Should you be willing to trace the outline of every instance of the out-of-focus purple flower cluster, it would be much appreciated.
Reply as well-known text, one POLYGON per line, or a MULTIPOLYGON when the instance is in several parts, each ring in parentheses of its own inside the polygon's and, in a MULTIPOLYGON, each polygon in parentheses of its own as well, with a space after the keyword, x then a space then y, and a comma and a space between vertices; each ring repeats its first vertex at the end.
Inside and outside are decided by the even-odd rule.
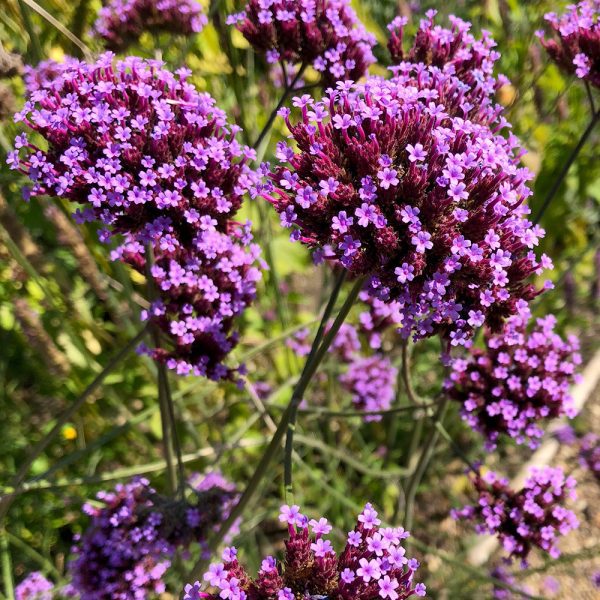
POLYGON ((600 87, 600 0, 585 0, 578 3, 568 5, 566 11, 560 15, 554 12, 546 14, 545 18, 553 32, 553 36, 547 40, 543 31, 536 32, 542 44, 550 56, 561 68, 596 87, 600 87))
POLYGON ((580 457, 581 463, 589 469, 596 479, 600 482, 600 436, 594 433, 587 433, 582 439, 580 445, 580 457))
MULTIPOLYGON (((466 344, 474 329, 486 324, 497 331, 505 318, 515 313, 519 300, 529 301, 538 293, 526 278, 552 264, 545 256, 538 262, 533 251, 544 231, 527 220, 530 171, 519 166, 520 145, 515 136, 500 136, 501 122, 492 129, 469 118, 480 110, 465 98, 466 84, 430 66, 406 63, 404 72, 388 82, 374 77, 363 84, 340 83, 319 102, 307 94, 293 101, 301 112, 300 122, 292 125, 287 108, 282 111, 298 150, 281 142, 276 153, 282 164, 270 174, 270 180, 260 191, 280 214, 282 225, 293 229, 292 238, 313 247, 331 246, 333 256, 354 275, 370 275, 370 293, 385 301, 396 300, 403 336, 418 339, 441 333, 455 345, 466 344)), ((479 115, 485 123, 491 117, 479 115)))
POLYGON ((35 145, 35 136, 19 135, 7 162, 28 175, 34 184, 26 195, 49 195, 67 198, 84 206, 74 214, 79 222, 97 220, 106 226, 99 235, 106 242, 116 233, 124 239, 111 254, 114 259, 122 259, 144 273, 147 268, 146 248, 151 247, 156 263, 152 271, 161 299, 149 313, 175 347, 172 352, 155 352, 181 374, 191 372, 217 379, 233 376, 233 371, 220 363, 236 341, 229 333, 234 319, 253 299, 260 272, 255 266, 259 247, 253 244, 248 226, 241 227, 231 221, 246 192, 255 184, 258 175, 246 164, 256 156, 253 150, 236 142, 237 127, 227 125, 226 117, 209 94, 200 93, 186 80, 191 72, 181 68, 175 75, 163 68, 161 62, 130 57, 113 65, 113 54, 103 54, 94 65, 73 61, 63 64, 49 86, 32 91, 22 111, 14 117, 45 139, 49 148, 45 151, 35 145))
POLYGON ((327 87, 339 80, 357 80, 365 74, 369 65, 376 61, 371 51, 376 42, 374 36, 368 33, 357 17, 348 0, 249 0, 243 12, 229 17, 228 24, 234 24, 258 53, 265 54, 269 63, 281 62, 290 66, 299 64, 312 67, 321 74, 321 86, 327 87))
POLYGON ((53 583, 46 579, 42 573, 38 572, 31 572, 15 589, 15 600, 52 600, 54 587, 53 583))
POLYGON ((193 501, 188 501, 169 498, 157 494, 146 479, 137 478, 126 484, 118 484, 113 492, 101 492, 96 497, 104 506, 86 505, 83 510, 92 517, 92 522, 74 549, 76 557, 71 566, 73 588, 88 600, 127 600, 165 591, 164 575, 170 565, 170 558, 179 550, 186 550, 193 544, 199 544, 204 551, 207 536, 227 515, 235 498, 234 488, 219 475, 209 474, 202 480, 192 482, 195 491, 193 501))
POLYGON ((453 15, 448 16, 451 28, 445 28, 435 23, 436 10, 429 10, 421 21, 411 47, 406 51, 403 45, 404 29, 408 22, 407 17, 396 17, 388 26, 389 33, 388 48, 394 64, 418 63, 435 66, 445 73, 455 76, 470 87, 468 94, 471 103, 479 107, 490 107, 495 112, 493 97, 500 87, 509 82, 504 75, 494 76, 494 66, 501 54, 495 50, 496 42, 487 31, 483 31, 481 39, 477 39, 470 32, 471 24, 453 15))
POLYGON ((477 504, 466 506, 459 510, 452 510, 453 518, 476 522, 476 533, 497 535, 510 558, 519 558, 525 566, 528 555, 532 548, 537 547, 549 553, 553 559, 561 555, 557 543, 559 537, 578 527, 578 520, 572 511, 564 507, 566 499, 575 499, 576 481, 571 477, 566 477, 560 468, 542 467, 544 468, 532 468, 523 488, 517 492, 511 489, 507 480, 490 471, 484 474, 471 474, 471 478, 478 496, 477 504))
MULTIPOLYGON (((501 566, 496 566, 490 573, 491 576, 500 581, 517 589, 521 590, 526 593, 528 593, 527 588, 519 585, 514 576, 503 567, 501 566)), ((492 597, 496 600, 513 600, 514 596, 513 592, 496 584, 492 587, 492 597)))
POLYGON ((207 23, 208 19, 197 0, 109 0, 101 9, 93 28, 93 35, 102 39, 107 49, 115 51, 121 51, 137 41, 144 32, 154 32, 165 31, 173 34, 184 35, 190 35, 200 32, 207 23))
POLYGON ((485 349, 471 348, 466 358, 457 358, 452 361, 452 371, 444 385, 450 397, 461 403, 463 419, 474 429, 484 436, 487 449, 494 449, 500 434, 510 435, 517 443, 528 443, 531 448, 537 447, 544 432, 539 423, 562 416, 574 417, 577 411, 568 389, 572 383, 580 379, 575 370, 581 362, 578 339, 571 335, 565 340, 554 331, 556 319, 552 314, 538 319, 528 332, 529 310, 525 305, 520 314, 510 318, 500 334, 486 336, 485 349))
POLYGON ((55 84, 58 90, 61 87, 60 77, 63 71, 68 70, 72 65, 76 65, 79 61, 72 57, 66 56, 62 62, 49 59, 42 61, 35 66, 27 65, 24 66, 24 81, 26 94, 30 95, 43 89, 53 91, 55 84))
POLYGON ((324 538, 332 529, 326 518, 310 520, 299 512, 299 506, 282 506, 280 520, 288 525, 289 539, 285 542, 286 550, 284 560, 280 563, 272 556, 266 557, 256 578, 252 579, 238 561, 236 548, 227 548, 223 555, 223 562, 212 564, 203 578, 216 593, 201 592, 201 582, 186 586, 184 600, 197 600, 201 598, 239 600, 287 600, 325 598, 332 600, 374 600, 378 599, 401 600, 415 595, 425 596, 425 586, 412 580, 419 565, 417 561, 406 557, 401 541, 410 535, 401 528, 381 528, 377 513, 368 503, 358 518, 356 527, 348 534, 346 547, 338 557, 330 541, 324 538))
MULTIPOLYGON (((372 411, 389 410, 394 398, 394 392, 397 376, 397 369, 393 366, 388 358, 380 354, 370 356, 354 358, 349 364, 347 370, 340 378, 341 385, 352 395, 352 400, 357 410, 372 411)), ((383 418, 379 415, 367 415, 363 418, 366 422, 373 421, 379 421, 383 418)))
MULTIPOLYGON (((353 404, 357 410, 368 412, 388 410, 392 404, 398 371, 382 351, 382 334, 395 324, 397 316, 394 312, 395 302, 387 304, 371 296, 365 292, 361 292, 360 297, 364 304, 365 309, 360 313, 358 326, 348 323, 342 324, 330 347, 330 351, 345 370, 339 378, 342 388, 351 394, 353 404)), ((299 356, 306 356, 310 350, 309 340, 310 330, 305 327, 286 340, 286 344, 299 356)), ((364 421, 381 421, 381 415, 364 415, 364 421)))

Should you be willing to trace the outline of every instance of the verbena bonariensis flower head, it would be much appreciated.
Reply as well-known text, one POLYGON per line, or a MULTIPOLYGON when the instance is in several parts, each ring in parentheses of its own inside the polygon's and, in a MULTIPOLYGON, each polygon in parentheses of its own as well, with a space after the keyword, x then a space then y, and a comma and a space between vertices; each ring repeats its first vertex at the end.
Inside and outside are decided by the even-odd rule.
POLYGON ((202 8, 197 0, 109 0, 101 9, 93 28, 93 34, 103 40, 108 50, 121 51, 137 41, 144 32, 158 32, 163 31, 174 34, 183 35, 190 35, 200 32, 208 22, 207 16, 203 13, 202 8))
POLYGON ((493 101, 493 96, 501 86, 509 82, 504 75, 494 76, 494 67, 501 55, 495 50, 496 42, 487 31, 483 30, 480 40, 470 33, 472 24, 453 15, 449 15, 450 28, 443 27, 435 22, 436 10, 428 10, 425 18, 420 21, 420 25, 412 44, 408 50, 404 47, 404 29, 409 20, 405 17, 396 17, 388 26, 389 33, 388 48, 394 65, 418 63, 437 67, 445 73, 455 75, 470 87, 468 94, 470 101, 475 105, 489 106, 497 110, 493 101))
POLYGON ((15 589, 15 600, 52 600, 54 587, 53 583, 46 579, 42 573, 38 572, 31 572, 15 589))
POLYGON ((321 86, 326 87, 340 80, 357 80, 365 74, 369 65, 376 61, 371 51, 376 42, 374 36, 368 33, 357 17, 348 0, 249 0, 244 11, 228 18, 228 24, 234 24, 258 53, 265 54, 269 63, 281 62, 285 64, 311 66, 321 74, 321 86))
POLYGON ((600 481, 600 436, 594 433, 588 433, 581 439, 580 454, 580 460, 582 464, 588 468, 598 481, 600 481))
MULTIPOLYGON (((244 226, 231 224, 227 234, 216 229, 216 220, 202 216, 206 224, 185 247, 162 247, 156 253, 151 273, 154 284, 160 292, 160 296, 149 309, 142 312, 142 320, 149 320, 158 326, 170 342, 170 348, 155 348, 147 351, 156 360, 161 361, 181 375, 193 374, 217 380, 236 377, 236 370, 223 362, 238 340, 238 333, 234 329, 234 321, 256 297, 256 283, 261 279, 261 272, 257 265, 260 260, 260 247, 253 243, 248 223, 244 226)), ((145 255, 139 250, 124 253, 123 258, 143 273, 145 269, 145 255)))
POLYGON ((549 264, 549 258, 538 262, 532 250, 544 231, 527 220, 530 171, 519 166, 520 145, 514 136, 504 137, 483 124, 465 118, 474 108, 467 102, 462 116, 448 114, 438 90, 454 86, 455 93, 448 102, 460 104, 462 82, 424 65, 413 65, 424 81, 436 80, 439 84, 416 87, 370 77, 365 84, 340 83, 319 102, 307 94, 293 101, 302 113, 299 122, 292 124, 288 110, 282 111, 298 150, 280 142, 276 154, 282 164, 270 174, 270 182, 260 190, 280 214, 282 224, 293 229, 292 238, 313 247, 330 245, 332 255, 353 275, 369 275, 369 292, 385 301, 399 302, 403 337, 423 338, 440 332, 455 345, 465 344, 475 328, 486 324, 497 331, 505 318, 515 313, 518 300, 531 300, 538 292, 525 279, 549 264))
POLYGON ((194 501, 175 500, 157 494, 146 479, 137 478, 128 483, 117 485, 113 492, 101 492, 97 496, 103 507, 87 505, 83 509, 93 520, 75 548, 76 558, 71 566, 74 588, 87 600, 129 600, 133 598, 143 598, 152 593, 161 593, 165 590, 164 575, 170 565, 170 559, 178 549, 186 549, 196 543, 205 548, 206 537, 227 515, 234 497, 231 486, 218 480, 209 480, 210 487, 201 484, 194 493, 194 501))
POLYGON ((8 160, 12 168, 21 170, 34 182, 27 195, 49 195, 67 198, 84 207, 75 214, 79 221, 98 220, 106 226, 100 233, 102 241, 110 241, 112 234, 120 234, 123 240, 112 253, 142 271, 147 263, 146 247, 152 247, 157 268, 154 273, 161 299, 156 317, 175 346, 173 355, 157 352, 180 372, 198 372, 217 379, 232 373, 219 363, 235 341, 229 334, 232 319, 252 300, 258 272, 251 264, 257 257, 258 247, 250 244, 250 232, 229 222, 258 176, 247 164, 254 156, 254 151, 236 142, 237 127, 228 125, 224 114, 208 94, 200 93, 186 80, 190 72, 183 68, 173 75, 158 62, 131 57, 113 64, 113 54, 106 53, 94 64, 72 61, 60 66, 58 74, 48 85, 32 92, 17 118, 39 136, 19 135, 8 160), (46 150, 34 145, 38 136, 46 140, 46 150))
POLYGON ((419 565, 417 561, 406 557, 401 541, 410 535, 401 528, 381 528, 377 513, 368 503, 358 518, 357 525, 348 535, 345 549, 337 556, 330 541, 324 538, 332 529, 326 518, 311 520, 301 514, 298 506, 282 506, 280 520, 288 525, 289 538, 285 543, 285 559, 279 563, 273 556, 266 557, 256 578, 250 577, 238 560, 236 548, 227 548, 223 554, 223 562, 212 564, 203 578, 215 593, 201 592, 201 582, 186 586, 184 599, 189 600, 227 598, 231 600, 312 600, 323 597, 329 600, 374 600, 378 599, 401 600, 415 595, 425 596, 425 585, 414 582, 413 577, 419 565))
MULTIPOLYGON (((349 362, 347 370, 340 378, 341 385, 352 395, 352 400, 356 408, 368 412, 386 410, 390 408, 394 397, 394 393, 397 376, 397 371, 388 358, 380 354, 375 354, 371 356, 356 356, 349 362)), ((367 415, 363 418, 366 422, 379 421, 383 418, 379 415, 367 415)))
POLYGON ((510 558, 519 558, 525 566, 531 548, 537 547, 549 553, 552 558, 556 558, 561 554, 557 545, 559 537, 578 527, 578 520, 573 512, 564 507, 566 500, 576 498, 575 488, 577 482, 571 477, 566 477, 561 468, 542 467, 532 468, 523 488, 517 492, 511 489, 507 480, 490 471, 484 474, 471 474, 471 478, 478 496, 478 503, 452 512, 453 518, 476 522, 476 533, 497 535, 510 558))
POLYGON ((462 404, 462 418, 474 429, 483 435, 488 449, 494 449, 500 434, 510 435, 517 443, 528 443, 531 448, 537 447, 544 431, 541 425, 547 420, 563 416, 574 417, 577 411, 569 391, 570 385, 580 379, 575 370, 581 362, 578 339, 571 334, 566 340, 555 332, 556 318, 552 315, 537 319, 528 329, 528 309, 524 308, 523 313, 510 318, 500 333, 486 336, 484 349, 470 348, 467 358, 455 358, 452 363, 452 371, 445 384, 448 395, 462 404))
POLYGON ((48 59, 41 62, 34 66, 28 65, 24 65, 24 82, 27 96, 42 89, 52 91, 55 85, 59 90, 61 86, 60 77, 61 73, 72 65, 78 64, 78 60, 67 55, 62 63, 52 59, 48 59))
MULTIPOLYGON (((14 118, 46 140, 46 150, 35 145, 36 136, 19 135, 8 160, 12 168, 22 170, 34 182, 26 194, 64 197, 85 207, 78 217, 83 220, 96 219, 141 246, 167 237, 176 246, 188 244, 201 227, 200 217, 207 215, 216 220, 222 231, 257 177, 246 163, 255 157, 254 151, 238 143, 235 137, 240 128, 227 125, 225 113, 216 107, 214 99, 206 93, 200 93, 187 81, 190 71, 182 68, 174 74, 163 68, 161 62, 129 57, 113 64, 113 54, 105 53, 93 64, 74 61, 61 65, 60 74, 52 83, 51 89, 42 88, 31 93, 23 109, 14 118)), ((111 236, 104 230, 103 240, 111 236)))
POLYGON ((550 39, 546 38, 543 31, 537 32, 542 44, 552 59, 559 67, 596 87, 600 87, 600 0, 585 0, 576 4, 569 4, 564 14, 559 15, 553 12, 546 14, 545 18, 553 31, 553 35, 550 39))

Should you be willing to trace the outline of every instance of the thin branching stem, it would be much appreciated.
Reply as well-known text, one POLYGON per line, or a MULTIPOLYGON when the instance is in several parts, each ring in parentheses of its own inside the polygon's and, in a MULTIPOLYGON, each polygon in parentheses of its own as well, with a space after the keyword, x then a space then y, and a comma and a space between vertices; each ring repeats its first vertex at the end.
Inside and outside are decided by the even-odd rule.
POLYGON ((433 427, 424 445, 418 462, 414 472, 408 482, 406 490, 406 499, 404 527, 410 531, 413 522, 414 504, 415 499, 418 488, 433 456, 435 447, 440 434, 439 430, 436 426, 437 422, 442 423, 448 407, 449 399, 446 395, 438 410, 433 427))
POLYGON ((269 116, 259 135, 253 145, 253 149, 258 149, 269 132, 276 118, 279 111, 283 106, 291 94, 295 91, 295 86, 301 78, 307 66, 306 64, 302 64, 291 83, 288 85, 286 80, 284 83, 284 91, 278 103, 269 116))
MULTIPOLYGON (((174 449, 175 444, 174 437, 175 429, 174 412, 172 408, 172 400, 166 367, 162 361, 156 360, 158 397, 161 421, 163 453, 167 467, 167 490, 172 497, 177 490, 185 490, 185 478, 183 474, 183 466, 180 459, 181 455, 179 450, 177 458, 177 472, 175 468, 174 449), (180 478, 178 483, 178 473, 180 478)), ((153 252, 149 243, 146 247, 146 282, 148 299, 151 305, 157 299, 157 295, 152 274, 153 258, 153 252)), ((160 330, 154 323, 151 327, 153 343, 156 349, 161 348, 160 330)))
POLYGON ((593 114, 593 117, 566 161, 546 196, 538 212, 533 220, 534 225, 539 223, 542 217, 556 195, 565 179, 569 171, 585 144, 600 119, 600 110, 593 114))
MULTIPOLYGON (((291 412, 287 428, 284 455, 284 487, 286 498, 292 495, 292 461, 293 441, 298 409, 298 405, 295 405, 291 412)), ((317 332, 313 342, 313 348, 317 348, 321 343, 330 317, 332 313, 347 273, 344 268, 338 275, 317 332)), ((309 367, 309 362, 307 359, 303 374, 309 367)))

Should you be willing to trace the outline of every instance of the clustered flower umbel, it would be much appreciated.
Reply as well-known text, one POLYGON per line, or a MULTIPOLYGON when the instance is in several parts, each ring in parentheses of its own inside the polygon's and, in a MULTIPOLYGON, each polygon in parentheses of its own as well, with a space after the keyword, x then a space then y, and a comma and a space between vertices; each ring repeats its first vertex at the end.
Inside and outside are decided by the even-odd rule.
POLYGON ((194 482, 194 498, 192 502, 169 498, 157 494, 146 479, 137 478, 128 483, 117 485, 114 491, 98 493, 97 498, 103 506, 87 505, 83 509, 92 519, 90 526, 78 542, 74 550, 76 557, 71 566, 73 588, 87 600, 129 600, 133 598, 143 598, 152 593, 165 592, 164 576, 170 565, 170 558, 179 550, 187 550, 193 544, 199 544, 206 553, 206 537, 227 515, 235 498, 233 487, 219 476, 209 474, 204 481, 194 482))
POLYGON ((174 351, 155 349, 152 354, 180 373, 202 375, 215 379, 232 378, 235 372, 221 363, 237 340, 231 333, 233 321, 253 299, 260 272, 256 266, 260 249, 252 243, 249 226, 231 221, 248 190, 253 186, 257 176, 247 163, 256 157, 254 151, 235 140, 239 128, 227 124, 226 117, 209 94, 200 93, 187 81, 190 71, 181 68, 174 75, 162 67, 162 62, 129 57, 113 65, 113 54, 105 53, 92 65, 72 60, 62 65, 54 79, 31 92, 23 109, 14 117, 47 141, 47 151, 35 145, 36 136, 19 135, 8 159, 12 169, 21 169, 34 183, 25 196, 49 195, 66 198, 84 207, 74 214, 79 222, 98 220, 105 226, 100 232, 101 241, 109 242, 115 233, 123 238, 111 255, 145 272, 149 262, 146 249, 151 248, 155 262, 151 272, 159 297, 147 314, 169 339, 174 351))
POLYGON ((401 600, 415 595, 425 596, 425 585, 414 582, 413 576, 420 564, 414 559, 408 559, 401 544, 410 535, 402 528, 381 528, 377 513, 369 503, 358 517, 357 526, 348 533, 346 547, 338 557, 330 541, 324 538, 332 529, 326 518, 311 521, 301 513, 297 505, 281 507, 280 521, 287 524, 290 538, 285 542, 285 559, 279 563, 272 555, 263 559, 257 578, 251 578, 239 562, 236 548, 227 548, 223 554, 223 562, 212 564, 204 577, 205 582, 217 592, 211 593, 201 592, 202 583, 188 584, 185 589, 184 600, 197 600, 201 598, 237 600, 307 600, 321 598, 332 600, 374 600, 378 599, 401 600))
POLYGON ((527 443, 532 448, 536 448, 544 432, 541 424, 547 420, 563 416, 573 418, 577 413, 573 398, 569 392, 570 385, 580 379, 575 369, 581 364, 578 339, 571 334, 565 340, 555 332, 556 319, 552 314, 538 319, 528 329, 529 309, 523 305, 521 314, 509 318, 500 333, 486 336, 484 349, 470 347, 467 357, 452 360, 452 372, 444 384, 448 395, 462 404, 462 418, 475 430, 484 436, 487 450, 494 449, 500 434, 510 435, 518 444, 527 443))
POLYGON ((564 507, 566 500, 576 498, 575 488, 577 483, 573 477, 566 477, 561 468, 542 467, 532 468, 523 488, 517 492, 511 489, 507 480, 490 471, 483 475, 471 473, 471 478, 478 496, 478 503, 451 512, 454 519, 462 519, 475 522, 477 534, 492 534, 498 537, 510 558, 519 558, 525 566, 528 555, 532 548, 536 547, 548 552, 553 559, 561 555, 557 543, 559 537, 578 527, 577 519, 572 511, 564 507))
POLYGON ((487 113, 487 118, 491 121, 497 118, 502 109, 494 102, 494 94, 509 81, 504 75, 494 76, 494 67, 501 55, 495 50, 496 42, 487 31, 483 30, 481 40, 469 33, 472 24, 453 15, 448 16, 451 27, 446 28, 435 23, 436 10, 426 11, 425 18, 421 20, 412 45, 407 51, 404 47, 404 29, 408 22, 406 17, 396 17, 388 26, 389 33, 388 48, 393 64, 419 63, 434 66, 448 74, 455 75, 469 87, 467 94, 470 102, 479 109, 481 114, 487 113))
POLYGON ((406 63, 391 82, 371 77, 365 84, 340 83, 319 102, 307 94, 293 101, 301 113, 300 122, 292 124, 289 109, 281 110, 298 150, 283 142, 278 145, 277 157, 283 164, 274 170, 260 192, 279 211, 282 225, 293 229, 291 238, 312 247, 330 246, 333 256, 353 275, 369 275, 370 293, 385 301, 398 301, 403 336, 418 339, 440 333, 455 345, 465 344, 475 329, 485 324, 497 331, 505 318, 515 313, 518 300, 530 300, 539 292, 525 280, 552 264, 545 255, 539 262, 533 251, 544 231, 527 220, 530 171, 518 165, 521 149, 515 136, 502 137, 503 117, 491 129, 467 97, 468 85, 432 66, 406 63))
POLYGON ((54 585, 40 572, 31 572, 15 589, 15 600, 52 600, 53 596, 54 585))
POLYGON ((200 32, 208 22, 208 18, 203 12, 200 3, 196 0, 109 0, 107 4, 100 9, 97 19, 93 27, 93 34, 103 40, 108 50, 121 51, 137 41, 144 32, 159 32, 164 31, 169 33, 187 36, 200 32))
POLYGON ((371 51, 376 42, 373 35, 368 33, 357 17, 348 0, 249 0, 243 12, 228 17, 228 24, 234 24, 258 53, 265 54, 269 63, 281 62, 290 66, 295 65, 311 66, 321 74, 321 83, 323 87, 334 85, 336 81, 349 79, 356 80, 364 75, 369 65, 376 61, 371 51))
POLYGON ((551 58, 557 63, 559 67, 596 87, 600 87, 600 0, 585 0, 576 4, 568 5, 565 14, 558 15, 554 12, 546 14, 545 18, 553 32, 552 38, 547 39, 543 31, 536 32, 541 42, 551 58))

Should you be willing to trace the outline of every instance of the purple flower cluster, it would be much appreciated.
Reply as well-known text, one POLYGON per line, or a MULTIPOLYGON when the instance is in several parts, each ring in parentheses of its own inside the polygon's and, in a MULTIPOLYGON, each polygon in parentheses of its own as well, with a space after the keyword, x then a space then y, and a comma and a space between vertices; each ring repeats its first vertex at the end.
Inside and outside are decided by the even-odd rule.
POLYGON ((487 450, 495 447, 500 434, 510 435, 517 443, 528 443, 531 448, 536 448, 544 432, 539 422, 567 415, 570 419, 576 415, 576 409, 569 391, 570 384, 579 379, 575 369, 581 362, 578 339, 571 335, 565 341, 554 330, 556 319, 552 314, 538 319, 528 332, 527 325, 529 310, 524 306, 522 313, 509 319, 501 333, 487 336, 484 349, 470 348, 468 358, 455 358, 452 363, 452 373, 444 384, 450 397, 461 403, 463 419, 474 429, 485 437, 487 450))
MULTIPOLYGON (((339 378, 342 388, 351 394, 353 404, 357 410, 369 412, 389 409, 393 400, 397 376, 397 370, 386 356, 380 352, 381 346, 381 333, 394 323, 392 317, 393 303, 388 305, 366 294, 360 294, 365 301, 367 309, 359 315, 360 323, 358 327, 349 323, 342 324, 330 347, 330 352, 335 355, 338 365, 346 369, 339 378), (362 349, 367 343, 376 353, 368 354, 362 349)), ((310 350, 309 338, 310 329, 302 329, 286 340, 286 344, 299 356, 306 356, 310 350)), ((365 422, 380 421, 382 417, 378 415, 364 415, 365 422)))
POLYGON ((118 484, 113 492, 101 492, 97 496, 103 507, 87 505, 83 509, 93 519, 74 550, 76 557, 71 566, 74 589, 88 600, 130 600, 165 591, 164 575, 170 565, 170 559, 178 549, 187 549, 193 542, 205 547, 206 535, 226 517, 234 499, 233 486, 218 476, 208 475, 204 481, 193 482, 194 498, 192 502, 168 498, 157 494, 146 479, 137 478, 126 484, 118 484))
POLYGON ((600 436, 594 433, 587 433, 582 439, 580 445, 580 457, 581 463, 589 469, 596 479, 600 482, 600 436))
MULTIPOLYGON (((490 573, 491 576, 511 586, 516 589, 519 589, 526 593, 528 593, 526 588, 519 586, 514 576, 504 568, 501 566, 496 566, 490 573)), ((495 600, 513 600, 514 596, 512 592, 505 588, 501 587, 498 585, 494 585, 492 591, 492 598, 495 600)))
POLYGON ((357 80, 365 74, 369 65, 376 61, 371 51, 376 42, 374 36, 368 33, 358 19, 348 0, 249 0, 244 11, 228 18, 228 24, 234 24, 258 53, 265 54, 268 62, 295 65, 311 66, 321 74, 321 83, 323 87, 334 85, 337 80, 357 80))
POLYGON ((472 481, 478 496, 477 504, 468 506, 452 511, 453 518, 476 522, 476 533, 497 535, 510 558, 520 558, 524 565, 532 548, 537 547, 549 553, 552 558, 557 558, 560 554, 557 543, 559 537, 578 527, 578 522, 573 512, 563 506, 566 500, 576 498, 575 490, 576 482, 572 477, 566 477, 560 468, 542 467, 544 468, 532 468, 523 488, 517 492, 511 489, 507 480, 490 471, 484 474, 472 474, 472 481))
MULTIPOLYGON (((365 357, 356 357, 349 363, 347 371, 340 378, 341 385, 352 395, 352 400, 358 410, 371 411, 389 410, 394 398, 394 392, 397 376, 397 370, 391 363, 388 358, 380 354, 365 357)), ((380 421, 382 417, 378 415, 367 415, 363 418, 366 422, 373 421, 380 421)))
POLYGON ((451 14, 448 18, 452 27, 446 28, 435 23, 436 10, 429 10, 421 21, 411 47, 406 51, 403 46, 404 29, 408 22, 407 17, 396 17, 388 26, 389 34, 388 47, 393 63, 397 65, 404 63, 418 63, 435 66, 447 74, 455 75, 469 87, 468 93, 469 99, 474 106, 491 108, 490 114, 498 113, 492 98, 500 87, 509 82, 504 75, 494 76, 494 66, 501 54, 495 50, 496 42, 487 31, 483 31, 480 40, 469 33, 472 24, 451 14))
POLYGON ((280 564, 272 555, 264 559, 257 577, 252 579, 238 561, 236 548, 227 548, 223 555, 223 562, 212 564, 203 579, 217 592, 213 593, 201 592, 201 582, 186 586, 184 600, 198 600, 202 598, 238 600, 308 600, 318 598, 333 600, 401 600, 415 595, 425 596, 425 586, 412 580, 419 565, 417 561, 406 557, 401 541, 410 535, 401 528, 381 528, 377 513, 368 503, 358 518, 356 527, 348 533, 346 547, 338 557, 330 541, 324 538, 332 529, 326 518, 311 520, 301 514, 298 506, 282 506, 279 520, 288 525, 289 538, 285 543, 285 558, 280 564))
POLYGON ((53 596, 54 585, 50 581, 46 579, 42 573, 38 572, 31 572, 15 589, 15 600, 52 600, 53 596))
POLYGON ((201 31, 208 22, 207 16, 202 12, 202 8, 197 0, 109 0, 106 5, 101 8, 93 28, 93 34, 103 40, 108 50, 121 51, 137 41, 144 32, 157 32, 164 31, 175 34, 187 36, 201 31))
POLYGON ((70 56, 66 56, 64 62, 59 62, 52 59, 48 59, 41 62, 34 66, 28 65, 24 65, 24 82, 27 95, 30 95, 43 89, 50 91, 54 90, 55 85, 57 90, 61 88, 60 77, 63 71, 67 70, 72 66, 77 64, 78 60, 70 56))
POLYGON ((600 87, 600 2, 596 0, 585 0, 575 4, 568 5, 565 13, 561 15, 552 12, 545 15, 545 19, 549 24, 553 32, 553 38, 546 39, 543 31, 537 32, 541 42, 551 58, 565 71, 572 74, 596 87, 600 87))
POLYGON ((105 53, 94 65, 73 61, 64 64, 49 86, 32 91, 22 111, 14 117, 46 140, 48 149, 42 150, 25 133, 18 136, 8 159, 10 166, 27 174, 34 184, 25 195, 49 195, 67 198, 84 206, 75 215, 79 222, 98 220, 106 226, 99 234, 107 243, 115 233, 124 238, 111 255, 115 259, 122 259, 144 273, 148 265, 147 248, 151 247, 155 263, 152 273, 161 298, 148 313, 175 347, 172 352, 154 352, 178 372, 200 374, 216 379, 232 376, 233 371, 220 363, 236 341, 229 333, 234 319, 252 301, 260 271, 253 265, 258 258, 258 246, 252 244, 248 226, 239 226, 231 221, 246 192, 255 184, 258 175, 246 164, 256 156, 253 150, 236 142, 237 127, 228 125, 224 114, 208 94, 200 93, 186 80, 191 72, 181 68, 175 75, 162 68, 162 63, 130 57, 113 65, 113 54, 105 53))
POLYGON ((533 175, 519 164, 520 146, 515 136, 500 136, 503 119, 492 129, 485 124, 491 120, 469 101, 464 91, 471 88, 454 77, 427 65, 406 63, 391 82, 372 77, 363 84, 341 83, 318 102, 307 94, 293 101, 301 113, 300 121, 292 125, 289 109, 281 110, 298 150, 282 142, 276 152, 282 164, 272 172, 260 192, 279 211, 282 225, 293 229, 292 238, 313 247, 330 246, 334 257, 354 275, 370 275, 369 292, 384 301, 397 300, 402 335, 419 339, 440 333, 455 345, 463 345, 477 328, 485 324, 497 331, 505 318, 515 313, 518 300, 530 300, 539 292, 525 280, 551 264, 547 256, 538 261, 533 251, 544 231, 527 220, 526 199, 531 193, 526 183, 533 175))

